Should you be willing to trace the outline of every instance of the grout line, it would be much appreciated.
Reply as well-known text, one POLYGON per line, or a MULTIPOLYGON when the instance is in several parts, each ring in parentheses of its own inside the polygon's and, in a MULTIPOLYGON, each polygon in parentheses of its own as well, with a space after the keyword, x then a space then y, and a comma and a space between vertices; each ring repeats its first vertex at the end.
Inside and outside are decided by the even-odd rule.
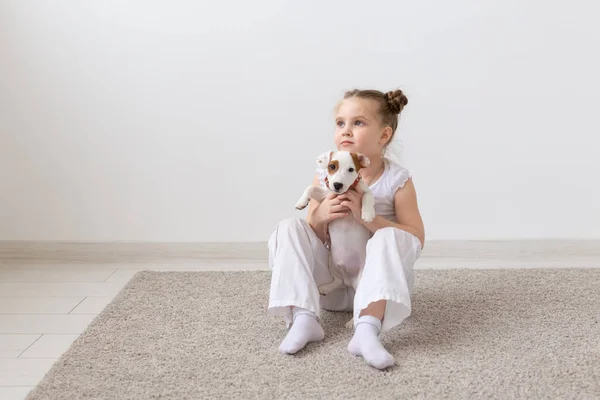
POLYGON ((71 312, 75 310, 87 297, 85 297, 75 305, 67 314, 67 315, 71 314, 71 312))
POLYGON ((44 334, 40 334, 40 336, 36 339, 25 349, 16 357, 19 358, 20 358, 23 353, 24 353, 36 343, 43 335, 44 334))
POLYGON ((120 268, 116 268, 107 278, 105 278, 103 282, 107 282, 119 269, 120 268))

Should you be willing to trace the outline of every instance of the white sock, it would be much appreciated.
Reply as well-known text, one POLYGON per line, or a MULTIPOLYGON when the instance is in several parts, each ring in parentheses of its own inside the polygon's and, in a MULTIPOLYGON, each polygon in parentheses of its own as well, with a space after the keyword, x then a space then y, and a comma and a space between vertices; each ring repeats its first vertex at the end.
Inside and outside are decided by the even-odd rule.
POLYGON ((393 366, 395 361, 392 355, 388 353, 380 342, 379 337, 381 329, 381 320, 372 316, 365 315, 359 318, 354 335, 348 346, 348 350, 355 356, 362 356, 369 365, 378 369, 384 369, 393 366))
POLYGON ((324 339, 324 332, 314 313, 303 308, 293 307, 293 322, 289 331, 279 348, 282 353, 293 354, 305 347, 309 343, 319 341, 324 339))

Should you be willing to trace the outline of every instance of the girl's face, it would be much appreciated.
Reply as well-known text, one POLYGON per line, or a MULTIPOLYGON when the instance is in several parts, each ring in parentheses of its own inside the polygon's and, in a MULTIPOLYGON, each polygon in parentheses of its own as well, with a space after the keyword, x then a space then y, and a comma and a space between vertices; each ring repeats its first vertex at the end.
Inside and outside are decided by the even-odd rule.
POLYGON ((343 100, 338 108, 335 121, 336 125, 334 141, 338 150, 362 153, 370 158, 381 156, 383 147, 391 137, 391 128, 382 126, 380 119, 377 113, 377 103, 373 100, 353 97, 343 100))

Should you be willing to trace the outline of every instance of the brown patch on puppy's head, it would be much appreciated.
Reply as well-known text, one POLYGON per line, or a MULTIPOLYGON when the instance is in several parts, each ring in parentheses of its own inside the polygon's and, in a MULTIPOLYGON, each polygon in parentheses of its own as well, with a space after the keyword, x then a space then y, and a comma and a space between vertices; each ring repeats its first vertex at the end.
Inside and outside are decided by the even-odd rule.
POLYGON ((331 174, 335 173, 339 168, 339 161, 337 160, 331 160, 328 166, 328 173, 331 174))
POLYGON ((367 157, 360 153, 351 153, 357 173, 362 168, 368 167, 370 163, 370 161, 367 157))

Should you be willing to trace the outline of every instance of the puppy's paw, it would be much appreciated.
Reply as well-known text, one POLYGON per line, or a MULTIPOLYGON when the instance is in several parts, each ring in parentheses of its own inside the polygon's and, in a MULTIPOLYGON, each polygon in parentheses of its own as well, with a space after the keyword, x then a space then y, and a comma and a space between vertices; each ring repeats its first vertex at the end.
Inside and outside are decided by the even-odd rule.
POLYGON ((337 277, 334 277, 332 282, 325 284, 319 286, 318 289, 320 294, 322 295, 326 295, 344 286, 342 280, 337 277))
POLYGON ((330 293, 335 289, 337 285, 332 284, 334 283, 328 283, 330 284, 325 284, 318 287, 319 293, 322 295, 326 295, 330 293))
POLYGON ((310 199, 302 197, 296 204, 295 207, 296 209, 301 210, 303 209, 309 204, 310 200, 310 199))
POLYGON ((364 208, 362 209, 361 218, 367 223, 368 223, 372 222, 375 218, 376 214, 374 208, 364 208))
POLYGON ((353 318, 349 320, 345 325, 346 328, 349 329, 353 329, 354 325, 354 318, 353 318))

